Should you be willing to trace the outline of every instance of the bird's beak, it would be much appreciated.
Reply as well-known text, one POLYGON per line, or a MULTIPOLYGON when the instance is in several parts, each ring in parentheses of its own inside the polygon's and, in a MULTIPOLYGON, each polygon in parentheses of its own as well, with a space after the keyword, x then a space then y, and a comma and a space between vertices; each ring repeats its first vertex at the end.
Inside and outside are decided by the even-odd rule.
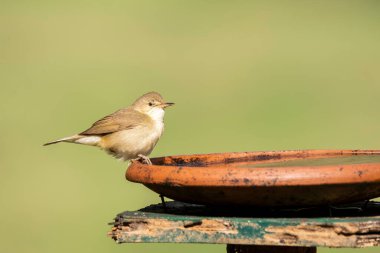
POLYGON ((173 105, 176 103, 168 102, 164 102, 166 103, 162 103, 161 106, 163 108, 165 108, 173 105))

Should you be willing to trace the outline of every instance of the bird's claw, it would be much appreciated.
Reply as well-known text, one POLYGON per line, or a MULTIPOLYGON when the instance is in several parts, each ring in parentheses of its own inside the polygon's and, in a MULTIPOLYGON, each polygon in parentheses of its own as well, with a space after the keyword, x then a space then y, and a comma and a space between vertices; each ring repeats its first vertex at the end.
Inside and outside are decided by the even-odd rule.
POLYGON ((152 165, 152 163, 148 157, 141 154, 139 154, 138 157, 137 161, 138 160, 139 160, 144 163, 150 165, 152 165))

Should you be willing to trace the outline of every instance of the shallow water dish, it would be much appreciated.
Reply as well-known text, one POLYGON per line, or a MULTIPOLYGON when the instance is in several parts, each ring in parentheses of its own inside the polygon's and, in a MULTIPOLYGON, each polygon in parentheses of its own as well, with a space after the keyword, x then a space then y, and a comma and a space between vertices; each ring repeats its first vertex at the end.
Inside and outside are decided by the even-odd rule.
POLYGON ((151 159, 153 165, 146 165, 134 160, 126 172, 126 177, 129 181, 141 183, 152 190, 169 198, 190 203, 212 205, 241 205, 275 207, 314 206, 340 204, 380 197, 380 150, 304 150, 300 151, 279 151, 207 154, 172 156, 151 159))

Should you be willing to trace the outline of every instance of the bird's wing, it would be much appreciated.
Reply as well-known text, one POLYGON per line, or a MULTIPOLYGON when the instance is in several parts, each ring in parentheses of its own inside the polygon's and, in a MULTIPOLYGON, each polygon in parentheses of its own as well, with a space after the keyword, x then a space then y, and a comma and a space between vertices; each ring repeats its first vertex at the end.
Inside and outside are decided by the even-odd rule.
POLYGON ((80 134, 81 135, 104 135, 123 130, 132 129, 139 126, 139 122, 143 122, 147 120, 146 118, 147 116, 135 110, 129 108, 121 109, 95 122, 91 127, 80 134))

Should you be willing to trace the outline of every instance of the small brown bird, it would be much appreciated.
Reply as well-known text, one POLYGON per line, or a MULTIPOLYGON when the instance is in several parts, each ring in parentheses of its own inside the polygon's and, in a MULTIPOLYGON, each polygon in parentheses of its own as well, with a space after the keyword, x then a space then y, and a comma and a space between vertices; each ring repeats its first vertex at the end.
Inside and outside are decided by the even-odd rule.
POLYGON ((116 158, 124 160, 141 159, 147 163, 152 164, 147 156, 151 153, 163 132, 164 128, 164 123, 163 121, 165 112, 164 109, 169 106, 174 105, 174 103, 165 102, 160 94, 156 92, 150 92, 140 97, 130 106, 119 110, 97 121, 88 129, 81 133, 44 144, 44 146, 61 142, 65 142, 95 146, 99 147, 116 158))

